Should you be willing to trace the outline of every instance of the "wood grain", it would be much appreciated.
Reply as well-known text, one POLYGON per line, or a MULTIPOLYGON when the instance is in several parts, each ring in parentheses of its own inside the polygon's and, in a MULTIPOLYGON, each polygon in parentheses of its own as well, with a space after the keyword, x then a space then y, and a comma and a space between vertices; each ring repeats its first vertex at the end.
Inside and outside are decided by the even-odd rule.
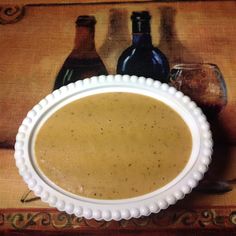
MULTIPOLYGON (((135 3, 142 2, 150 2, 150 0, 101 0, 103 1, 99 0, 62 0, 18 0, 17 3, 18 4, 30 5, 55 4, 69 4, 92 3, 99 3, 103 2, 104 3, 108 3, 113 2, 111 3, 118 2, 122 2, 120 3, 129 2, 137 2, 135 3)), ((1 0, 1 4, 15 4, 16 2, 17 1, 11 0, 1 0)), ((154 2, 168 2, 166 1, 178 2, 178 0, 151 0, 154 2)), ((217 0, 189 0, 192 1, 219 1, 217 0)), ((228 0, 220 0, 223 1, 230 1, 228 0)))
POLYGON ((0 63, 0 76, 1 80, 0 89, 0 142, 2 147, 12 147, 18 127, 22 120, 30 109, 41 99, 51 91, 55 77, 65 58, 69 53, 73 45, 74 31, 74 21, 78 15, 87 14, 93 14, 97 17, 96 34, 96 46, 110 73, 115 73, 117 59, 122 50, 130 44, 131 27, 129 18, 132 11, 139 10, 149 10, 152 16, 152 32, 154 44, 159 46, 168 57, 172 65, 176 63, 189 61, 202 62, 211 62, 216 64, 220 67, 227 85, 228 93, 228 104, 220 116, 220 123, 224 130, 224 139, 236 144, 236 121, 234 117, 236 110, 236 69, 235 65, 236 57, 236 32, 235 28, 236 22, 235 9, 236 1, 208 1, 182 2, 125 4, 101 5, 69 6, 65 5, 51 6, 44 5, 40 6, 26 6, 24 17, 15 24, 0 25, 0 48, 1 52, 0 63), (167 37, 165 30, 166 19, 164 12, 166 11, 172 14, 173 21, 171 26, 173 31, 171 39, 167 37))

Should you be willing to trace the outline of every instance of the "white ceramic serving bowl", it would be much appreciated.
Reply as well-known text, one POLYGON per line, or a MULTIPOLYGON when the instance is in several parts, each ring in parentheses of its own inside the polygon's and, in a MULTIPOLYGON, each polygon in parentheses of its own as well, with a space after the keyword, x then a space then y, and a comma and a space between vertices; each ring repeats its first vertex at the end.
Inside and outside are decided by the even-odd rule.
POLYGON ((115 220, 128 219, 132 217, 136 218, 158 212, 162 209, 166 209, 170 205, 174 204, 177 200, 181 199, 194 188, 207 170, 211 159, 212 149, 212 138, 208 123, 205 116, 202 112, 190 98, 174 88, 148 78, 133 76, 110 75, 95 77, 64 86, 50 94, 43 99, 29 111, 26 117, 23 121, 16 136, 15 151, 15 160, 20 174, 31 190, 45 202, 61 211, 65 211, 70 214, 74 214, 79 217, 83 216, 88 219, 93 218, 97 220, 115 220), (192 151, 188 163, 179 175, 166 185, 154 191, 147 194, 132 198, 119 200, 99 200, 79 196, 71 193, 63 189, 56 185, 44 175, 37 165, 33 153, 35 137, 43 122, 54 113, 58 109, 73 101, 86 96, 107 92, 125 92, 141 94, 154 98, 163 102, 179 113, 190 129, 192 137, 192 151))

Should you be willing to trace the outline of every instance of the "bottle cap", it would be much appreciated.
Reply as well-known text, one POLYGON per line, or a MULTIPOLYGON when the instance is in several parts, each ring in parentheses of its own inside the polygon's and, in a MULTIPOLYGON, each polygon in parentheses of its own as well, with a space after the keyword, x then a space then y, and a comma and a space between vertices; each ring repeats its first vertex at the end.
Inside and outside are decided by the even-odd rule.
POLYGON ((132 12, 131 20, 150 20, 151 18, 151 17, 148 11, 141 11, 139 12, 132 12))
POLYGON ((77 26, 90 26, 96 24, 96 20, 94 16, 90 15, 80 15, 82 16, 78 16, 78 17, 75 23, 76 23, 77 26))
POLYGON ((133 12, 131 17, 132 23, 132 32, 135 33, 150 33, 150 21, 151 17, 148 11, 143 11, 139 12, 133 12))

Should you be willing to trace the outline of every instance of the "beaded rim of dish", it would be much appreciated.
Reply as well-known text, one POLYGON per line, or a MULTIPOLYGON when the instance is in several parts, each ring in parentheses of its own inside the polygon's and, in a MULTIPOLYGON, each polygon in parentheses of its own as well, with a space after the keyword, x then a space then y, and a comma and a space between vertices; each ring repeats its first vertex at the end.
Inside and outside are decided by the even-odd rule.
POLYGON ((61 211, 65 211, 69 214, 74 214, 78 217, 84 217, 88 219, 104 220, 108 221, 113 220, 129 219, 133 217, 136 218, 149 215, 152 213, 156 213, 163 209, 165 209, 170 205, 174 204, 181 199, 193 189, 203 177, 208 168, 211 158, 213 144, 211 131, 205 116, 197 105, 187 96, 166 84, 163 84, 150 78, 124 75, 110 75, 106 76, 102 76, 87 78, 83 80, 64 86, 48 95, 43 99, 29 111, 19 128, 16 138, 14 158, 20 174, 31 190, 45 202, 61 211), (148 198, 143 197, 143 199, 132 202, 132 198, 128 199, 127 204, 124 200, 116 202, 118 200, 109 200, 107 204, 104 204, 105 200, 102 203, 93 199, 91 202, 82 200, 72 198, 63 194, 51 187, 41 179, 32 166, 29 159, 28 149, 28 145, 30 129, 34 122, 43 112, 44 108, 48 108, 57 101, 61 101, 69 95, 79 91, 83 92, 85 89, 107 85, 115 84, 130 85, 135 84, 141 86, 140 88, 146 88, 151 87, 157 91, 163 91, 175 99, 188 109, 198 124, 200 132, 200 143, 201 147, 198 156, 198 163, 194 163, 194 171, 188 173, 190 176, 183 178, 174 185, 173 189, 168 189, 167 194, 161 197, 158 194, 148 198))

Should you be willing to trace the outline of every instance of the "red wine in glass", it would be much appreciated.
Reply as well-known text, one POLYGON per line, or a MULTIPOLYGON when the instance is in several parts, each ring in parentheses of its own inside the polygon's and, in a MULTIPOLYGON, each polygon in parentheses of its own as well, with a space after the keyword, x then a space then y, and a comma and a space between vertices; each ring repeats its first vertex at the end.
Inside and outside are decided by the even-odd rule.
POLYGON ((218 115, 221 110, 226 106, 227 102, 227 94, 226 85, 222 74, 219 69, 217 65, 208 63, 204 63, 202 64, 182 64, 176 65, 171 69, 170 76, 170 85, 183 92, 184 94, 189 96, 192 100, 196 102, 198 106, 202 109, 204 113, 207 117, 209 121, 213 121, 218 115))

